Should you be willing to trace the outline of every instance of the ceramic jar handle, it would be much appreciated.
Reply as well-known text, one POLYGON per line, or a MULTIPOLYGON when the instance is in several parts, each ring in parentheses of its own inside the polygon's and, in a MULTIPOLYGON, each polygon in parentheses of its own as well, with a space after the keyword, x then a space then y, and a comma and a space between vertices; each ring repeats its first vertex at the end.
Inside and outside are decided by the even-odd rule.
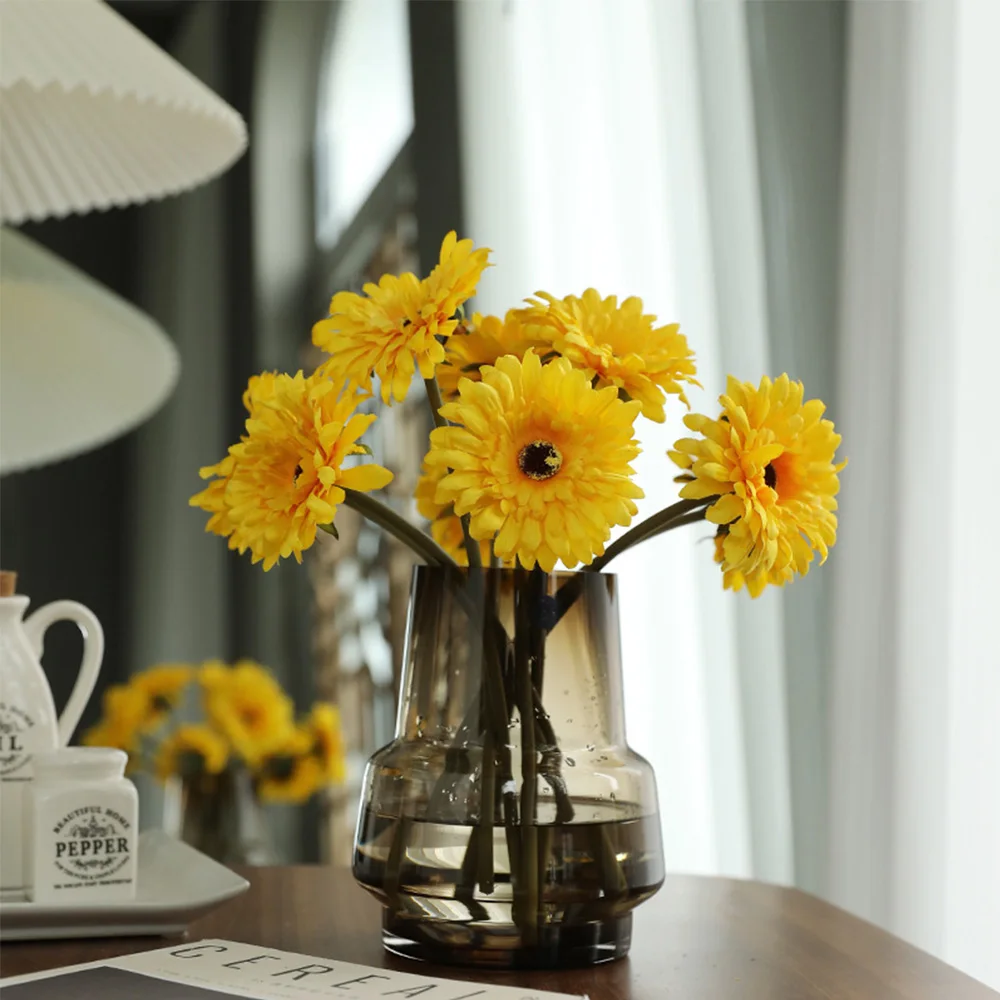
POLYGON ((83 656, 77 680, 58 723, 59 746, 66 746, 89 699, 95 685, 102 661, 104 649, 103 629, 95 615, 83 605, 73 601, 61 600, 43 606, 24 620, 24 629, 37 656, 41 658, 45 630, 56 621, 67 620, 73 621, 80 629, 84 642, 83 656))

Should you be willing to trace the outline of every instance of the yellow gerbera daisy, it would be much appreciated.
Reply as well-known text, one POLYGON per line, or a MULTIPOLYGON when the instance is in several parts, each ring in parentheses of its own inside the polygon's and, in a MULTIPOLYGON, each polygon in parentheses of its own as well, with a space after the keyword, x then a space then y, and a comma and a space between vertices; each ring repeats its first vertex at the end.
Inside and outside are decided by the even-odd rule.
POLYGON ((457 398, 459 381, 463 376, 479 382, 481 368, 486 365, 494 365, 500 357, 510 354, 522 359, 527 348, 535 347, 542 355, 549 345, 543 340, 527 336, 515 312, 509 311, 504 319, 490 315, 484 317, 476 313, 471 322, 459 326, 445 344, 445 361, 438 368, 436 374, 444 399, 449 400, 457 398))
POLYGON ((188 664, 162 664, 148 669, 134 676, 129 685, 145 697, 147 702, 147 711, 144 729, 149 730, 158 727, 179 703, 187 686, 193 678, 194 668, 188 664))
POLYGON ((138 750, 140 736, 148 719, 148 699, 144 693, 126 685, 113 685, 105 691, 102 702, 102 716, 98 723, 85 732, 82 738, 83 745, 119 748, 132 755, 138 750))
POLYGON ((587 374, 560 357, 543 366, 533 350, 528 350, 523 361, 509 355, 482 369, 480 383, 465 379, 459 383, 459 401, 445 404, 441 414, 459 426, 438 428, 431 432, 431 448, 426 459, 429 470, 450 469, 438 485, 435 500, 442 505, 453 504, 456 514, 471 514, 470 533, 478 540, 494 538, 495 553, 503 560, 517 559, 530 570, 536 563, 549 572, 560 558, 569 566, 590 562, 603 551, 612 525, 628 525, 637 510, 634 500, 644 494, 629 478, 635 473, 628 463, 640 452, 632 428, 641 404, 621 401, 616 388, 594 389, 587 374))
POLYGON ((686 425, 703 436, 678 440, 669 455, 688 474, 680 496, 693 499, 722 495, 707 511, 707 519, 721 526, 715 547, 721 556, 725 588, 739 590, 745 585, 754 598, 769 584, 781 586, 796 574, 806 574, 817 550, 822 564, 836 539, 838 474, 846 463, 834 464, 834 454, 841 441, 831 421, 822 419, 825 408, 820 400, 803 401, 803 385, 783 375, 774 381, 762 377, 759 387, 729 377, 726 394, 719 398, 723 412, 717 420, 698 414, 685 416, 686 425))
POLYGON ((155 770, 157 777, 163 781, 174 775, 188 776, 200 774, 218 774, 225 768, 229 755, 229 748, 225 739, 207 725, 182 725, 162 743, 156 757, 155 770))
POLYGON ((323 761, 313 750, 313 735, 304 727, 299 727, 289 734, 281 745, 260 762, 255 784, 259 798, 265 802, 303 803, 328 782, 323 761))
POLYGON ((228 456, 221 463, 201 470, 202 477, 221 476, 189 502, 212 513, 206 529, 229 538, 230 548, 251 552, 253 563, 263 560, 265 571, 290 554, 301 563, 301 553, 314 543, 317 527, 333 524, 337 505, 345 500, 344 488, 365 491, 380 489, 393 479, 390 471, 372 463, 343 467, 346 457, 369 452, 357 441, 375 419, 375 415, 354 413, 364 395, 354 388, 340 392, 333 382, 318 372, 306 379, 301 372, 293 376, 278 373, 251 385, 245 397, 250 411, 243 440, 230 447, 228 456))
POLYGON ((489 249, 474 250, 472 240, 457 240, 453 231, 442 241, 439 262, 428 277, 422 281, 410 272, 398 276, 384 275, 377 284, 365 283, 363 296, 352 292, 338 292, 331 300, 329 316, 313 326, 313 342, 332 356, 325 369, 338 380, 350 380, 369 390, 373 373, 380 379, 383 402, 404 400, 416 369, 425 379, 433 376, 435 368, 446 356, 440 339, 450 336, 460 321, 454 316, 461 305, 474 294, 480 277, 488 262, 489 249))
POLYGON ((517 312, 526 335, 551 342, 555 350, 589 375, 599 379, 598 386, 612 385, 624 391, 629 397, 640 401, 643 415, 657 422, 664 422, 665 393, 674 393, 687 405, 683 383, 696 385, 694 357, 677 323, 655 327, 655 317, 644 313, 641 299, 631 296, 619 305, 616 296, 603 298, 592 288, 586 290, 582 297, 570 296, 558 299, 544 292, 537 292, 538 298, 528 300, 530 306, 517 312))
MULTIPOLYGON (((426 461, 415 491, 415 498, 418 513, 429 521, 431 534, 434 540, 461 566, 468 566, 468 556, 460 518, 456 515, 452 504, 441 504, 436 501, 437 488, 442 478, 449 470, 445 467, 429 468, 426 461)), ((489 565, 490 555, 490 541, 479 542, 481 563, 485 566, 489 565)))
MULTIPOLYGON (((197 495, 198 507, 212 514, 205 529, 221 536, 230 538, 230 548, 237 548, 232 536, 235 526, 229 517, 229 506, 226 499, 227 491, 236 461, 232 454, 228 454, 220 463, 199 470, 202 478, 214 477, 207 487, 197 495)), ((277 373, 265 372, 251 377, 242 397, 244 406, 249 414, 254 403, 273 397, 277 373)))
POLYGON ((243 660, 228 668, 214 660, 207 663, 198 674, 206 718, 229 741, 235 752, 252 767, 286 741, 293 730, 293 704, 275 678, 264 668, 253 661, 243 660))
POLYGON ((323 778, 326 783, 339 783, 345 778, 345 752, 339 712, 335 706, 327 703, 317 703, 313 708, 303 727, 311 739, 311 751, 320 763, 323 778))

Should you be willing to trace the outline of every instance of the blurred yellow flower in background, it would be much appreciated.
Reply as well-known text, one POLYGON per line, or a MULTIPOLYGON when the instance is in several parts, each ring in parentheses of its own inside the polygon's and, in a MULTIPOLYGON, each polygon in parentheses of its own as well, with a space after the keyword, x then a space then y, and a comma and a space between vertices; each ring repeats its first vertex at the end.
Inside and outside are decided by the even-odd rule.
MULTIPOLYGON (((306 718, 296 725, 293 704, 274 676, 260 664, 244 659, 231 666, 214 658, 197 667, 190 664, 161 664, 133 677, 128 684, 110 688, 105 694, 101 721, 83 735, 85 745, 118 747, 129 753, 129 771, 144 770, 163 781, 175 775, 184 779, 218 776, 231 782, 244 767, 259 794, 271 801, 302 802, 321 787, 344 780, 345 755, 339 712, 331 703, 317 703, 306 718), (196 723, 182 719, 190 706, 181 706, 181 693, 193 680, 201 694, 202 720, 196 723)), ((222 787, 203 783, 198 787, 222 787)))
POLYGON ((148 699, 145 693, 135 690, 129 686, 115 685, 105 691, 102 702, 103 711, 101 720, 96 725, 85 732, 82 739, 83 745, 120 748, 131 755, 137 752, 141 733, 148 720, 148 699))
POLYGON ((319 761, 324 783, 339 783, 345 779, 345 753, 339 711, 334 705, 327 703, 317 703, 302 726, 310 739, 310 751, 319 761))
POLYGON ((719 398, 723 413, 716 420, 696 413, 685 417, 686 425, 703 436, 678 440, 668 455, 686 472, 681 497, 694 499, 721 496, 707 511, 706 519, 721 526, 716 543, 717 556, 721 550, 724 587, 738 591, 744 586, 756 598, 768 584, 781 586, 797 573, 805 576, 817 550, 823 563, 836 539, 838 474, 846 463, 834 464, 835 452, 841 441, 831 421, 822 419, 825 408, 820 400, 803 401, 803 385, 783 375, 776 380, 764 377, 758 386, 729 377, 726 394, 719 398))
POLYGON ((228 456, 220 464, 201 469, 201 477, 222 476, 189 501, 212 514, 206 529, 229 537, 230 548, 251 552, 253 563, 262 561, 267 571, 281 558, 293 556, 301 563, 301 553, 315 542, 317 528, 333 524, 337 507, 345 498, 344 489, 367 491, 383 488, 393 477, 389 471, 371 462, 343 467, 348 456, 369 454, 357 441, 376 419, 374 415, 354 412, 364 396, 354 389, 341 392, 328 378, 318 373, 306 379, 300 371, 297 375, 258 376, 245 396, 250 411, 243 440, 230 447, 228 456))
POLYGON ((500 357, 511 354, 522 360, 527 348, 535 347, 543 355, 548 346, 545 341, 528 337, 515 312, 509 311, 505 318, 475 314, 470 322, 459 326, 445 344, 445 361, 437 369, 436 375, 444 398, 450 400, 457 398, 459 381, 463 376, 479 382, 481 368, 486 365, 494 365, 500 357))
POLYGON ((287 741, 294 728, 294 714, 292 702, 275 678, 264 668, 253 661, 241 660, 230 669, 214 660, 207 663, 199 673, 205 717, 228 740, 234 751, 252 768, 277 747, 287 741))
POLYGON ((144 724, 144 729, 153 729, 160 725, 181 701, 184 691, 194 677, 194 668, 188 664, 162 664, 150 668, 134 676, 130 682, 131 689, 145 696, 147 700, 146 718, 144 724))
POLYGON ((366 283, 363 296, 353 292, 338 292, 331 300, 328 317, 313 326, 313 343, 332 356, 324 369, 338 380, 350 380, 369 391, 373 374, 379 377, 383 402, 404 400, 416 369, 425 378, 430 378, 446 355, 440 339, 449 337, 460 321, 454 315, 462 304, 474 294, 480 277, 488 262, 489 249, 474 250, 472 240, 458 240, 452 231, 443 240, 438 264, 422 282, 409 271, 399 276, 383 275, 378 284, 366 283))
POLYGON ((314 750, 314 734, 305 726, 292 730, 280 744, 274 747, 269 755, 261 760, 256 782, 256 790, 261 801, 299 803, 306 800, 327 783, 323 760, 314 750))
POLYGON ((185 777, 204 773, 217 774, 225 769, 229 756, 229 746, 223 737, 206 725, 189 724, 180 726, 162 742, 157 753, 154 766, 156 776, 162 781, 174 775, 185 777))
POLYGON ((655 316, 644 314, 641 298, 629 297, 619 305, 616 296, 602 297, 591 287, 581 297, 571 296, 559 299, 545 292, 537 292, 538 299, 528 299, 529 306, 515 312, 526 336, 549 342, 555 351, 598 381, 598 386, 613 385, 641 403, 643 415, 657 422, 665 421, 664 406, 667 393, 675 394, 687 405, 684 383, 696 385, 694 356, 677 324, 655 326, 655 316))
POLYGON ((543 365, 531 349, 521 361, 509 355, 482 370, 482 382, 461 382, 459 401, 445 404, 440 413, 458 425, 433 429, 426 464, 433 473, 447 469, 436 489, 435 503, 454 506, 456 514, 470 513, 470 534, 477 540, 494 539, 494 552, 503 560, 517 559, 528 570, 538 564, 548 573, 560 558, 569 566, 588 564, 603 551, 613 525, 628 525, 637 510, 634 500, 644 494, 631 480, 634 471, 628 463, 640 452, 632 428, 641 404, 619 400, 617 388, 594 389, 587 375, 562 357, 543 365))

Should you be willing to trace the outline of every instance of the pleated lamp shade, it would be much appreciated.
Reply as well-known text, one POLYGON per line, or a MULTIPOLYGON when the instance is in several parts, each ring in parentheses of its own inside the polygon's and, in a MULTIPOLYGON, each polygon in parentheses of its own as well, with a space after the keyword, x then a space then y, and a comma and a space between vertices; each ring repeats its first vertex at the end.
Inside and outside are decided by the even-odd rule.
POLYGON ((246 126, 238 113, 101 0, 0 0, 0 130, 2 134, 0 208, 3 221, 14 223, 144 201, 183 191, 223 172, 242 152, 247 144, 246 126))
POLYGON ((172 342, 148 316, 45 249, 13 230, 0 230, 0 473, 8 473, 62 459, 102 444, 135 427, 153 413, 170 394, 179 374, 178 356, 172 342))
MULTIPOLYGON (((101 0, 0 0, 0 213, 4 222, 16 223, 145 201, 186 190, 223 172, 247 145, 246 127, 239 114, 101 0)), ((1 229, 0 246, 0 474, 59 460, 104 443, 140 424, 162 404, 178 379, 178 356, 170 340, 150 318, 50 252, 14 231, 1 229)))

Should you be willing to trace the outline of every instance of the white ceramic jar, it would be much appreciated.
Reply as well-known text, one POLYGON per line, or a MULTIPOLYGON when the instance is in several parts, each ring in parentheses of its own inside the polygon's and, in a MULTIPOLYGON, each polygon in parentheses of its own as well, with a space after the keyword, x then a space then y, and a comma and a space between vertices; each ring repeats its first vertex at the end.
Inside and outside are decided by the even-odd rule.
POLYGON ((0 571, 0 895, 22 895, 26 883, 22 840, 24 796, 32 781, 32 755, 67 745, 95 685, 103 653, 103 635, 100 624, 91 612, 75 602, 59 601, 43 606, 25 618, 30 598, 12 593, 16 584, 16 574, 0 571), (54 622, 65 619, 76 622, 84 637, 84 653, 79 675, 62 715, 57 716, 49 684, 41 665, 45 632, 54 622))
POLYGON ((37 902, 77 905, 133 899, 136 890, 138 806, 136 787, 123 775, 128 756, 122 750, 94 747, 73 747, 34 755, 34 780, 26 794, 24 841, 29 898, 37 902))

